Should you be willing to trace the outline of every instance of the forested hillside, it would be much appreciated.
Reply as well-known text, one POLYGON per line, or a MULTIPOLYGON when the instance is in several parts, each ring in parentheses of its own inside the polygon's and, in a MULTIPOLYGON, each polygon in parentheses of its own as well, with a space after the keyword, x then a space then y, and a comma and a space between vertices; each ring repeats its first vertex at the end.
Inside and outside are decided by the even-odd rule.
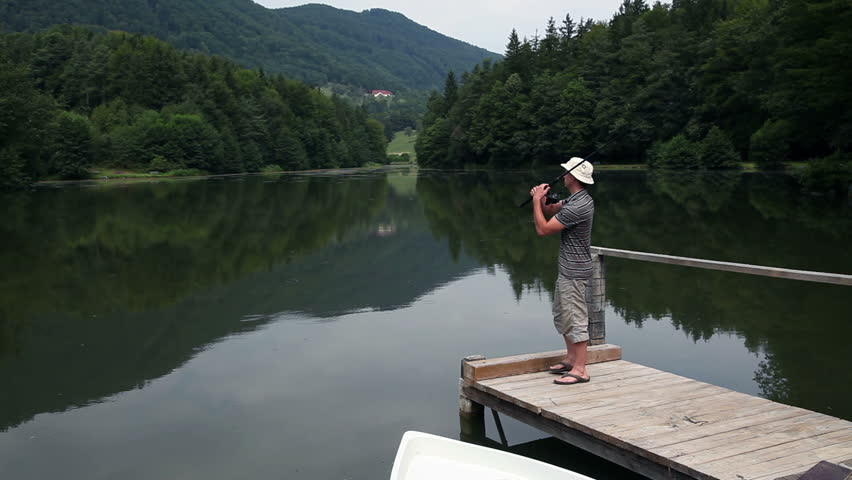
POLYGON ((841 0, 674 0, 671 5, 657 3, 650 7, 644 0, 625 0, 618 13, 608 22, 576 22, 569 16, 559 25, 551 19, 542 38, 520 40, 512 31, 503 61, 494 64, 485 62, 460 77, 447 76, 443 95, 432 96, 417 146, 418 163, 439 167, 475 164, 513 167, 554 163, 569 156, 583 156, 603 146, 595 161, 622 163, 647 162, 655 167, 690 168, 725 168, 745 159, 770 168, 788 160, 821 159, 811 164, 815 170, 849 161, 852 144, 852 64, 848 57, 852 47, 852 2, 841 0))
POLYGON ((37 34, 0 34, 0 187, 22 186, 49 175, 67 179, 87 177, 90 165, 157 171, 193 169, 216 173, 257 171, 268 164, 294 170, 300 169, 360 166, 368 162, 384 162, 386 142, 381 124, 359 109, 297 81, 242 68, 221 58, 183 52, 155 38, 121 33, 98 34, 82 28, 65 26, 37 34))
POLYGON ((464 71, 483 60, 496 55, 485 50, 445 36, 413 22, 400 14, 380 9, 373 9, 358 13, 316 4, 270 10, 249 0, 69 0, 61 2, 46 0, 11 0, 0 3, 0 28, 15 31, 33 31, 64 23, 102 27, 106 29, 153 35, 180 48, 225 56, 249 68, 261 68, 319 85, 329 82, 353 85, 368 89, 438 88, 449 70, 464 71))

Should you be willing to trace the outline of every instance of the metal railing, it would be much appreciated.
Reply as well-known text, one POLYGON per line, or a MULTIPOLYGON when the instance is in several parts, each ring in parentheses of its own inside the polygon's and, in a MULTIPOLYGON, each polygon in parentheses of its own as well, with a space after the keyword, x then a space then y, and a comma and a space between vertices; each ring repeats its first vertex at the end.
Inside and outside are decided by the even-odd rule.
POLYGON ((592 247, 592 253, 605 256, 667 264, 756 275, 779 278, 852 286, 852 275, 798 270, 710 260, 640 252, 600 247, 592 247))
POLYGON ((606 266, 605 257, 611 257, 665 264, 755 275, 848 286, 852 286, 852 275, 809 271, 700 259, 592 246, 591 250, 594 270, 587 295, 589 310, 589 323, 590 345, 606 344, 605 308, 606 300, 606 266))

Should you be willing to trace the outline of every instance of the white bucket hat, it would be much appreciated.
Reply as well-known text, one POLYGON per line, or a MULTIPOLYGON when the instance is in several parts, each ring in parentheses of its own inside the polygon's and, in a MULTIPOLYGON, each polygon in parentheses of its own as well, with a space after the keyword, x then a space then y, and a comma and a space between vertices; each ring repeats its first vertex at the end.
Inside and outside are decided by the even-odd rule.
POLYGON ((595 184, 592 176, 594 168, 591 163, 578 157, 573 157, 566 163, 560 165, 567 170, 572 171, 569 173, 579 181, 585 184, 595 184))

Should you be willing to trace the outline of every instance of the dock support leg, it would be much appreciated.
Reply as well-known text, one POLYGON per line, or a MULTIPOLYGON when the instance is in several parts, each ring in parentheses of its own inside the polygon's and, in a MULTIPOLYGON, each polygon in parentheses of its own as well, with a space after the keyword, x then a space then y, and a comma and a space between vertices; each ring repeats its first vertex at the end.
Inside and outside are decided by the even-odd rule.
POLYGON ((464 385, 464 380, 460 378, 459 393, 459 413, 468 416, 484 416, 484 406, 464 396, 462 389, 464 385))
POLYGON ((465 377, 465 363, 477 360, 484 360, 486 357, 479 355, 474 355, 463 358, 461 362, 461 370, 459 384, 459 407, 460 429, 462 439, 473 439, 483 437, 485 433, 484 406, 472 400, 464 395, 463 388, 468 380, 465 377))
POLYGON ((509 447, 508 443, 507 438, 504 431, 500 417, 497 411, 492 409, 493 418, 500 438, 501 444, 505 447, 509 447))
POLYGON ((459 417, 460 440, 478 444, 482 443, 486 436, 484 409, 482 405, 469 401, 478 411, 478 413, 465 413, 460 410, 459 417))

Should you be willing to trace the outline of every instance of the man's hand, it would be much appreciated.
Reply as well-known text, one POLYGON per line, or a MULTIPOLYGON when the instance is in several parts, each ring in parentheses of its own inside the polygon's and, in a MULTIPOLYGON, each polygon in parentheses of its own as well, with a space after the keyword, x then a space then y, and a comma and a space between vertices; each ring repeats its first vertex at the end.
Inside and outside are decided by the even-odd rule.
POLYGON ((541 204, 543 198, 546 196, 550 189, 550 186, 547 184, 541 184, 531 189, 530 193, 532 197, 535 202, 539 202, 541 204))
MULTIPOLYGON (((542 184, 531 189, 530 193, 533 199, 533 216, 537 234, 541 236, 550 235, 559 232, 565 228, 563 224, 555 218, 551 218, 549 221, 545 218, 544 211, 545 210, 544 199, 550 189, 549 184, 542 184)), ((551 206, 547 206, 548 211, 551 206)))

